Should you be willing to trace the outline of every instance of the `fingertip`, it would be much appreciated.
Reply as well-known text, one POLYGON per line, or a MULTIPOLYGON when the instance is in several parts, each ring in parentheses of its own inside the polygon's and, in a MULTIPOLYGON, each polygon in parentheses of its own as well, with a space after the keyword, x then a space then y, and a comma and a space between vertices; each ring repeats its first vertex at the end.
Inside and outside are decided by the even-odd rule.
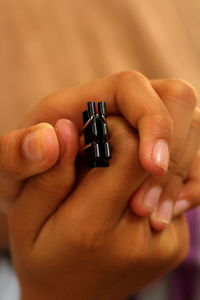
POLYGON ((43 145, 44 153, 45 157, 48 162, 51 162, 52 166, 58 159, 59 155, 59 145, 57 135, 55 129, 51 124, 45 123, 44 126, 45 126, 45 130, 43 132, 43 137, 42 135, 43 141, 43 145))
POLYGON ((164 219, 158 219, 155 213, 155 211, 151 214, 150 219, 150 223, 151 227, 154 231, 158 231, 159 232, 165 230, 169 224, 169 221, 168 221, 164 219))
POLYGON ((78 131, 75 124, 71 121, 67 119, 61 119, 56 122, 55 126, 59 142, 60 146, 60 157, 61 157, 67 153, 68 158, 72 160, 75 158, 79 148, 79 136, 78 131))
POLYGON ((47 123, 41 123, 36 125, 29 129, 29 131, 25 136, 22 143, 22 149, 26 159, 35 163, 40 163, 43 167, 52 165, 57 161, 59 152, 59 146, 57 136, 54 128, 51 124, 47 123))
POLYGON ((157 231, 161 231, 165 229, 169 224, 171 221, 173 214, 174 206, 173 201, 169 200, 165 200, 157 207, 151 215, 150 220, 151 225, 153 229, 157 231))
POLYGON ((177 215, 179 215, 182 213, 195 208, 199 206, 200 200, 199 202, 200 189, 199 180, 197 179, 190 179, 184 184, 183 188, 179 194, 175 205, 175 209, 174 213, 177 215))
POLYGON ((169 224, 169 223, 164 221, 160 221, 150 218, 150 223, 153 230, 156 231, 160 232, 166 229, 169 224))
POLYGON ((152 208, 145 205, 144 205, 140 199, 141 197, 141 193, 140 191, 133 194, 130 200, 130 207, 133 212, 134 213, 139 216, 142 217, 146 217, 150 216, 152 212, 152 208))
POLYGON ((189 209, 190 205, 190 201, 186 199, 179 199, 181 200, 177 200, 174 206, 174 216, 177 216, 185 212, 189 209))
POLYGON ((140 147, 139 155, 141 163, 144 169, 152 175, 157 176, 162 176, 166 174, 168 170, 169 162, 169 149, 168 144, 165 140, 161 139, 159 139, 154 142, 141 142, 140 147))
POLYGON ((130 201, 131 209, 138 215, 143 217, 150 216, 152 212, 156 209, 158 203, 161 195, 162 194, 162 190, 161 186, 157 185, 150 186, 148 180, 134 193, 130 201))

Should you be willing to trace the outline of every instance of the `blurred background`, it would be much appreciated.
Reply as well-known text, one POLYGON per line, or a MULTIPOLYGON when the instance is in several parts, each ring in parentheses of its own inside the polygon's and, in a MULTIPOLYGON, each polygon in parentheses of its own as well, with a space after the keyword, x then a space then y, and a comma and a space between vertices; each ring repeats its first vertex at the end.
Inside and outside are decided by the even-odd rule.
MULTIPOLYGON (((54 91, 70 86, 86 82, 107 74, 131 69, 138 70, 150 78, 167 77, 178 77, 187 80, 200 92, 200 0, 156 0, 152 1, 146 0, 38 0, 0 0, 0 134, 17 127, 26 114, 43 98, 54 91)), ((198 233, 192 240, 189 259, 181 267, 158 284, 141 293, 136 299, 149 300, 200 300, 200 289, 196 289, 199 276, 198 265, 200 261, 200 240, 198 233)), ((200 218, 190 214, 193 232, 200 227, 200 218)), ((1 279, 1 292, 5 284, 0 271, 1 279)), ((14 295, 10 298, 14 300, 14 295)))
POLYGON ((200 0, 171 0, 153 1, 145 0, 141 1, 129 0, 0 0, 0 133, 14 128, 29 110, 44 97, 54 91, 68 86, 85 82, 106 74, 131 69, 137 70, 152 78, 161 77, 181 77, 192 83, 199 92, 200 90, 200 0))

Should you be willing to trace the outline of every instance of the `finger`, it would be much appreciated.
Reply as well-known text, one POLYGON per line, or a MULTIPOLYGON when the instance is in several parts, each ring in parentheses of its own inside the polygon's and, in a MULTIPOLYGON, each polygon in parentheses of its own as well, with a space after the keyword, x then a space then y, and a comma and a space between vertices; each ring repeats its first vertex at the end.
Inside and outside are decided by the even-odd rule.
POLYGON ((171 153, 172 153, 169 167, 170 171, 175 172, 176 166, 179 162, 183 152, 190 128, 197 100, 196 92, 194 90, 189 84, 182 80, 176 79, 169 79, 167 80, 152 80, 151 83, 155 90, 163 101, 172 118, 173 122, 173 136, 171 144, 171 153))
POLYGON ((19 192, 23 181, 29 177, 42 172, 48 169, 55 163, 58 158, 59 148, 58 140, 54 129, 51 124, 42 123, 31 127, 13 131, 0 137, 0 191, 1 203, 7 205, 19 192))
POLYGON ((122 119, 118 117, 112 117, 108 122, 110 134, 110 140, 112 147, 112 158, 110 168, 96 168, 89 171, 64 204, 62 209, 63 219, 65 219, 70 210, 70 217, 77 221, 76 224, 81 224, 81 222, 90 222, 91 226, 107 226, 113 226, 117 224, 128 204, 129 198, 133 192, 141 183, 146 178, 147 174, 139 163, 138 156, 138 138, 129 125, 122 119))
POLYGON ((139 154, 140 160, 144 168, 150 173, 158 175, 165 173, 168 169, 169 153, 169 149, 173 132, 172 124, 172 120, 163 102, 155 91, 147 78, 136 72, 128 71, 104 77, 85 85, 77 87, 69 88, 43 101, 36 111, 30 116, 26 124, 37 122, 40 120, 47 120, 54 123, 59 117, 65 117, 71 120, 77 124, 79 129, 82 125, 81 114, 85 107, 86 102, 91 100, 98 101, 106 101, 108 114, 122 114, 134 128, 139 131, 140 139, 140 149, 139 154))
MULTIPOLYGON (((177 195, 181 187, 182 183, 180 176, 176 176, 179 168, 186 170, 186 168, 180 165, 180 157, 182 157, 184 151, 187 138, 193 116, 194 107, 196 102, 192 89, 183 82, 176 79, 171 79, 169 80, 151 80, 152 84, 155 90, 163 100, 173 120, 173 124, 174 132, 171 145, 171 154, 168 174, 161 178, 155 177, 154 179, 152 176, 148 178, 143 186, 134 194, 130 203, 133 211, 140 216, 146 216, 150 215, 157 205, 162 194, 168 194, 169 200, 162 205, 166 206, 163 210, 169 219, 171 214, 173 205, 172 201, 175 201, 177 195), (169 182, 169 178, 173 177, 173 179, 169 182)), ((189 151, 192 156, 195 150, 189 151)), ((194 148, 194 140, 190 146, 194 148)), ((188 142, 187 144, 187 150, 188 148, 188 142)))
POLYGON ((167 224, 171 221, 172 216, 175 209, 174 204, 176 207, 176 202, 179 194, 183 186, 183 183, 188 173, 188 170, 193 158, 194 158, 198 148, 199 148, 200 123, 200 114, 198 110, 196 110, 193 116, 192 124, 189 132, 185 149, 180 161, 177 171, 173 173, 162 194, 160 200, 159 204, 154 212, 151 217, 151 223, 154 229, 161 229, 165 228, 167 224))
POLYGON ((200 151, 198 151, 196 156, 192 163, 191 167, 186 183, 184 184, 182 189, 179 195, 176 203, 174 209, 174 216, 180 215, 181 214, 191 209, 198 207, 200 204, 200 151))
POLYGON ((187 141, 182 154, 176 168, 167 175, 162 178, 154 178, 149 176, 139 189, 133 194, 130 201, 130 205, 132 209, 137 215, 142 216, 149 216, 154 210, 154 213, 151 218, 152 227, 157 230, 164 229, 170 221, 172 217, 173 211, 173 203, 176 202, 177 196, 182 188, 184 179, 188 171, 189 166, 199 146, 199 142, 200 126, 199 127, 200 114, 198 109, 196 109, 193 115, 192 124, 188 136, 187 141))
POLYGON ((174 217, 175 217, 187 211, 195 208, 199 206, 200 204, 200 179, 196 180, 189 180, 184 186, 180 194, 184 196, 180 198, 182 199, 178 199, 175 205, 174 210, 174 217))
POLYGON ((11 217, 14 229, 18 232, 18 228, 22 227, 20 230, 22 234, 29 234, 30 238, 28 242, 33 241, 40 232, 41 228, 45 227, 45 224, 71 190, 75 180, 75 161, 78 149, 79 149, 79 138, 77 130, 74 124, 68 120, 58 120, 55 126, 57 130, 60 147, 60 154, 58 162, 49 170, 28 180, 24 186, 23 190, 17 200, 13 205, 11 211, 11 217))

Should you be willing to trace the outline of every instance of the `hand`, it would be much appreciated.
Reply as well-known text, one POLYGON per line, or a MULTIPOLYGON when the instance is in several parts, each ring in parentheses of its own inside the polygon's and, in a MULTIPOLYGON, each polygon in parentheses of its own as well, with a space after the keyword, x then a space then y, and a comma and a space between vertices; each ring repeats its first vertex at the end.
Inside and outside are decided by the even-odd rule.
POLYGON ((75 161, 78 149, 78 133, 72 123, 61 120, 56 123, 60 148, 60 157, 56 164, 48 171, 33 177, 26 181, 21 192, 11 207, 9 214, 9 222, 13 260, 22 288, 22 299, 47 299, 51 300, 58 299, 97 299, 101 300, 124 299, 129 293, 137 291, 150 282, 176 266, 185 257, 188 247, 187 226, 183 217, 175 218, 164 232, 158 233, 152 231, 147 218, 139 218, 129 210, 129 199, 132 194, 148 176, 139 163, 138 142, 138 136, 127 123, 118 117, 110 117, 108 121, 113 151, 113 157, 110 168, 86 169, 82 177, 76 180, 75 173, 75 161))
POLYGON ((166 80, 149 80, 140 73, 133 71, 126 71, 118 73, 100 78, 85 85, 68 88, 49 97, 48 97, 40 103, 21 125, 25 127, 42 122, 47 122, 54 124, 59 118, 66 118, 72 120, 77 126, 79 130, 82 126, 82 111, 85 110, 86 102, 91 101, 106 101, 108 114, 116 114, 123 115, 132 127, 138 130, 140 138, 139 151, 139 155, 141 163, 145 170, 154 175, 162 175, 166 173, 168 168, 169 160, 173 166, 176 165, 177 158, 182 151, 182 146, 186 138, 188 129, 197 100, 197 96, 195 90, 185 81, 176 79, 166 80), (181 127, 179 122, 181 119, 181 127))
POLYGON ((183 171, 185 176, 186 168, 182 170, 180 164, 180 158, 183 154, 183 149, 187 148, 188 134, 192 125, 192 120, 197 99, 197 96, 194 90, 189 84, 182 80, 175 79, 159 80, 149 80, 139 73, 128 71, 104 77, 85 85, 77 87, 69 88, 50 97, 43 101, 29 117, 24 126, 43 121, 55 122, 57 118, 66 117, 74 121, 79 129, 81 126, 81 113, 85 108, 85 104, 86 100, 93 100, 97 101, 106 100, 108 104, 108 113, 113 114, 122 114, 128 121, 131 126, 138 130, 140 138, 139 147, 139 155, 141 164, 151 175, 141 190, 141 193, 145 194, 153 187, 153 197, 151 192, 148 200, 143 201, 141 197, 132 201, 132 208, 135 213, 140 216, 148 216, 152 215, 151 219, 152 227, 156 230, 161 230, 165 228, 170 221, 173 213, 173 207, 181 188, 183 171), (156 212, 161 211, 161 215, 156 213, 152 214, 153 211, 156 212))
POLYGON ((130 204, 133 210, 140 216, 148 216, 151 214, 151 224, 154 229, 161 230, 167 226, 171 220, 171 218, 179 212, 180 213, 199 205, 200 201, 200 191, 197 184, 199 180, 200 172, 198 167, 199 161, 199 153, 198 151, 200 143, 200 110, 196 109, 193 116, 187 139, 183 148, 183 152, 182 154, 177 162, 176 168, 174 173, 168 171, 168 173, 160 178, 154 178, 150 175, 141 186, 134 194, 131 199, 130 204), (186 195, 190 190, 190 196, 186 195), (160 197, 160 201, 157 205, 157 203, 160 197), (142 205, 143 202, 147 205, 142 205), (153 207, 153 212, 150 212, 153 207), (185 182, 185 188, 183 186, 185 182), (182 193, 180 194, 181 189, 182 193))
MULTIPOLYGON (((46 122, 51 123, 53 126, 57 120, 64 117, 73 121, 77 126, 79 130, 82 122, 81 119, 82 112, 85 108, 86 101, 93 100, 98 101, 107 100, 108 114, 122 114, 128 121, 131 126, 138 130, 140 138, 139 149, 139 155, 142 166, 153 176, 157 175, 161 176, 167 172, 169 160, 169 167, 171 175, 176 174, 178 161, 185 143, 196 101, 196 95, 192 87, 183 81, 177 80, 156 80, 150 81, 142 75, 136 72, 128 71, 104 77, 82 86, 68 88, 63 91, 51 96, 44 100, 26 120, 21 127, 29 127, 37 123, 46 122)), ((30 138, 25 138, 28 133, 27 129, 20 129, 17 131, 9 133, 0 138, 0 189, 1 201, 5 207, 13 200, 20 191, 24 181, 29 177, 44 171, 53 166, 58 158, 58 146, 56 138, 52 131, 45 134, 35 134, 36 139, 30 138), (54 144, 53 148, 49 147, 48 143, 54 144), (26 150, 24 153, 24 141, 26 150), (50 154, 48 149, 52 149, 50 154), (42 142, 40 137, 44 138, 42 142), (42 157, 40 152, 42 150, 42 157)), ((140 214, 146 210, 148 215, 152 212, 142 201, 140 211, 135 208, 135 213, 140 214)), ((167 180, 164 180, 162 186, 163 190, 167 185, 167 180)), ((34 127, 29 129, 33 132, 36 128, 34 127)), ((156 179, 154 184, 157 184, 156 179)))

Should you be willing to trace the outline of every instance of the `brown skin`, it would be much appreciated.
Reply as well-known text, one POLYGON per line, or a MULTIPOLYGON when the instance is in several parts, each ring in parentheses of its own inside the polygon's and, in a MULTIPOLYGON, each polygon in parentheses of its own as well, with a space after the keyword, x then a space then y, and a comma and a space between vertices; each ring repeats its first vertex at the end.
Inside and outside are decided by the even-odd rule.
MULTIPOLYGON (((192 120, 193 114, 197 100, 197 96, 194 90, 187 82, 177 79, 155 80, 150 80, 138 72, 132 71, 126 71, 119 73, 103 77, 86 84, 69 88, 50 96, 44 100, 36 108, 20 126, 25 128, 41 122, 47 122, 54 125, 57 120, 61 118, 66 118, 72 120, 80 130, 82 124, 82 112, 85 108, 86 102, 90 100, 101 101, 106 100, 108 115, 117 114, 123 115, 126 120, 139 132, 139 158, 144 169, 152 175, 151 184, 156 184, 160 175, 161 177, 161 184, 164 190, 168 184, 168 174, 172 177, 172 182, 173 190, 177 190, 173 195, 169 194, 169 198, 175 201, 176 196, 179 191, 179 186, 174 179, 179 168, 178 163, 180 157, 185 146, 192 120), (152 159, 152 151, 156 141, 161 139, 168 144, 170 153, 169 162, 169 173, 161 166, 156 164, 152 159), (163 179, 163 174, 167 175, 163 179)), ((6 134, 0 138, 0 189, 1 201, 6 205, 15 199, 15 196, 19 193, 24 181, 31 176, 43 172, 53 166, 58 158, 58 145, 55 136, 52 138, 51 147, 47 147, 44 151, 44 159, 36 163, 29 160, 22 154, 21 146, 24 138, 28 131, 36 130, 37 126, 47 126, 47 124, 43 124, 27 129, 22 129, 6 134)), ((152 212, 141 201, 140 205, 133 207, 134 212, 141 216, 149 216, 152 212)), ((151 225, 157 230, 156 222, 151 225)))
POLYGON ((168 225, 157 221, 156 214, 161 206, 165 201, 171 201, 175 203, 174 211, 172 211, 171 218, 177 215, 176 210, 176 202, 181 199, 187 200, 188 205, 187 210, 198 206, 200 193, 199 190, 199 182, 200 174, 198 166, 200 159, 200 152, 198 151, 200 143, 200 110, 196 109, 193 115, 192 120, 184 146, 181 154, 177 163, 176 171, 173 173, 169 170, 167 174, 159 178, 154 178, 151 176, 149 176, 136 192, 133 196, 130 202, 133 211, 137 211, 138 215, 145 216, 145 211, 141 209, 143 209, 142 200, 143 202, 143 196, 150 188, 155 186, 155 181, 159 185, 164 187, 162 193, 160 197, 160 202, 152 213, 150 218, 151 224, 154 229, 161 230, 168 225), (190 195, 184 194, 188 189, 190 186, 190 195), (167 182, 163 185, 163 181, 167 182))
MULTIPOLYGON (((59 144, 52 126, 45 123, 28 128, 23 129, 7 134, 0 139, 0 163, 1 167, 0 178, 0 191, 8 210, 14 199, 10 221, 15 261, 22 284, 24 297, 30 299, 27 295, 31 290, 33 296, 42 298, 49 290, 39 286, 38 279, 42 281, 48 278, 44 285, 52 286, 56 292, 56 287, 45 272, 52 267, 51 263, 57 260, 56 252, 64 248, 64 255, 77 254, 80 259, 77 269, 82 264, 85 276, 85 267, 90 266, 87 258, 84 266, 84 260, 87 256, 91 259, 91 248, 94 255, 94 261, 100 262, 97 266, 98 274, 88 272, 87 283, 91 280, 109 274, 108 279, 112 279, 119 297, 130 291, 135 291, 153 279, 177 265, 184 256, 187 248, 187 231, 185 222, 183 218, 174 219, 165 231, 159 234, 152 232, 148 220, 137 217, 129 211, 127 203, 133 192, 143 183, 147 176, 141 166, 136 170, 132 168, 139 159, 144 169, 154 175, 162 176, 167 171, 154 164, 151 157, 151 150, 155 141, 161 138, 166 140, 171 151, 170 164, 170 171, 173 175, 177 170, 177 155, 180 154, 189 132, 196 100, 195 91, 186 83, 179 80, 164 80, 150 81, 139 73, 129 71, 99 79, 83 86, 69 88, 50 97, 43 101, 21 126, 25 127, 44 121, 54 124, 59 118, 66 117, 75 122, 76 126, 80 129, 81 123, 81 113, 84 109, 86 100, 107 101, 109 114, 123 114, 130 124, 138 130, 140 136, 139 151, 136 156, 136 150, 138 142, 135 135, 131 136, 134 141, 121 145, 121 140, 125 141, 127 136, 120 136, 120 142, 121 148, 125 145, 124 154, 119 156, 116 166, 116 171, 111 168, 105 174, 97 173, 85 176, 86 180, 81 181, 82 187, 75 190, 69 197, 72 201, 67 201, 65 211, 60 217, 58 212, 62 211, 60 205, 67 194, 71 192, 75 174, 73 162, 78 147, 66 155, 64 164, 56 163, 60 154, 65 153, 63 142, 59 138, 59 144), (51 126, 51 145, 43 148, 44 159, 37 162, 28 160, 24 155, 22 148, 23 141, 28 132, 35 131, 37 126, 42 128, 51 126), (100 196, 98 204, 93 201, 96 197, 96 182, 94 191, 88 190, 88 186, 93 186, 93 179, 101 181, 99 193, 105 200, 105 207, 100 196), (129 160, 122 168, 117 164, 123 156, 129 160), (105 260, 109 257, 108 265, 102 271, 102 275, 98 268, 104 266, 101 259, 105 260), (139 276, 141 270, 138 266, 138 259, 145 267, 144 271, 146 275, 139 276), (109 206, 116 197, 119 201, 119 207, 114 205, 109 206), (39 232, 44 227, 45 236, 41 238, 39 232), (126 157, 128 148, 131 147, 130 157, 126 157), (104 198, 101 189, 106 184, 105 193, 104 198), (69 253, 65 247, 65 242, 67 247, 72 242, 69 253), (183 111, 188 111, 183 121, 182 116, 183 111), (80 198, 78 208, 70 203, 76 203, 80 198), (138 245, 135 253, 131 245, 138 245), (82 224, 75 233, 76 224, 82 224), (124 174, 118 174, 120 169, 124 170, 124 174), (37 277, 40 272, 44 278, 37 277), (33 244, 38 246, 32 251, 33 244), (99 244, 101 250, 95 250, 99 244), (49 257, 45 252, 49 248, 49 257), (128 263, 123 265, 125 257, 128 263), (138 179, 133 185, 133 178, 138 179), (35 254, 30 258, 30 251, 35 254), (107 195, 112 196, 108 202, 107 195), (67 223, 68 234, 66 232, 66 219, 67 223), (113 273, 108 271, 117 268, 113 273), (41 173, 41 177, 33 175, 41 173), (30 205, 26 198, 31 199, 30 205), (60 235, 59 241, 54 240, 60 235), (59 174, 65 174, 61 179, 59 174), (91 200, 92 192, 95 196, 91 200), (87 206, 84 199, 88 199, 87 206), (136 286, 132 285, 135 279, 136 286), (68 240, 73 235, 73 240, 68 240), (31 280, 25 281, 30 276, 31 280), (32 281, 34 286, 29 286, 32 281), (114 183, 115 189, 110 183, 114 183), (107 246, 110 252, 106 252, 107 246), (123 262, 118 266, 119 261, 123 262), (68 181, 66 175, 69 174, 68 181)), ((82 289, 86 296, 91 297, 103 293, 101 299, 109 299, 114 292, 105 287, 105 280, 94 281, 100 285, 89 291, 82 289)), ((62 285, 68 282, 64 271, 61 277, 62 269, 58 270, 61 266, 66 270, 62 260, 58 263, 57 276, 53 279, 58 287, 57 294, 63 297, 62 285), (63 278, 59 283, 56 278, 63 278)), ((72 279, 70 294, 76 297, 77 284, 73 289, 74 284, 72 279)), ((67 138, 69 142, 74 135, 69 134, 67 138)), ((80 293, 83 282, 80 277, 80 293)), ((132 132, 126 123, 127 132, 132 132)), ((55 297, 54 292, 48 298, 55 297)), ((67 146, 77 144, 70 142, 67 146)))
POLYGON ((194 160, 190 167, 189 173, 187 179, 181 192, 179 195, 179 200, 184 199, 188 200, 189 204, 190 202, 190 206, 188 209, 197 207, 199 204, 200 196, 200 171, 199 173, 200 167, 200 151, 198 151, 197 155, 196 155, 194 160))
POLYGON ((141 166, 138 159, 138 137, 124 120, 113 116, 109 121, 109 125, 113 150, 113 158, 110 168, 85 169, 85 173, 79 181, 75 184, 75 160, 78 147, 78 135, 73 124, 69 125, 71 132, 66 143, 58 133, 61 157, 57 164, 47 172, 27 180, 19 196, 11 207, 9 215, 9 221, 12 253, 15 267, 21 284, 23 300, 30 299, 80 299, 95 300, 123 299, 129 294, 137 291, 180 263, 187 253, 188 245, 188 236, 187 225, 183 217, 179 217, 173 220, 166 230, 160 233, 153 232, 147 218, 139 218, 129 210, 129 200, 131 195, 146 178, 147 174, 141 166))

